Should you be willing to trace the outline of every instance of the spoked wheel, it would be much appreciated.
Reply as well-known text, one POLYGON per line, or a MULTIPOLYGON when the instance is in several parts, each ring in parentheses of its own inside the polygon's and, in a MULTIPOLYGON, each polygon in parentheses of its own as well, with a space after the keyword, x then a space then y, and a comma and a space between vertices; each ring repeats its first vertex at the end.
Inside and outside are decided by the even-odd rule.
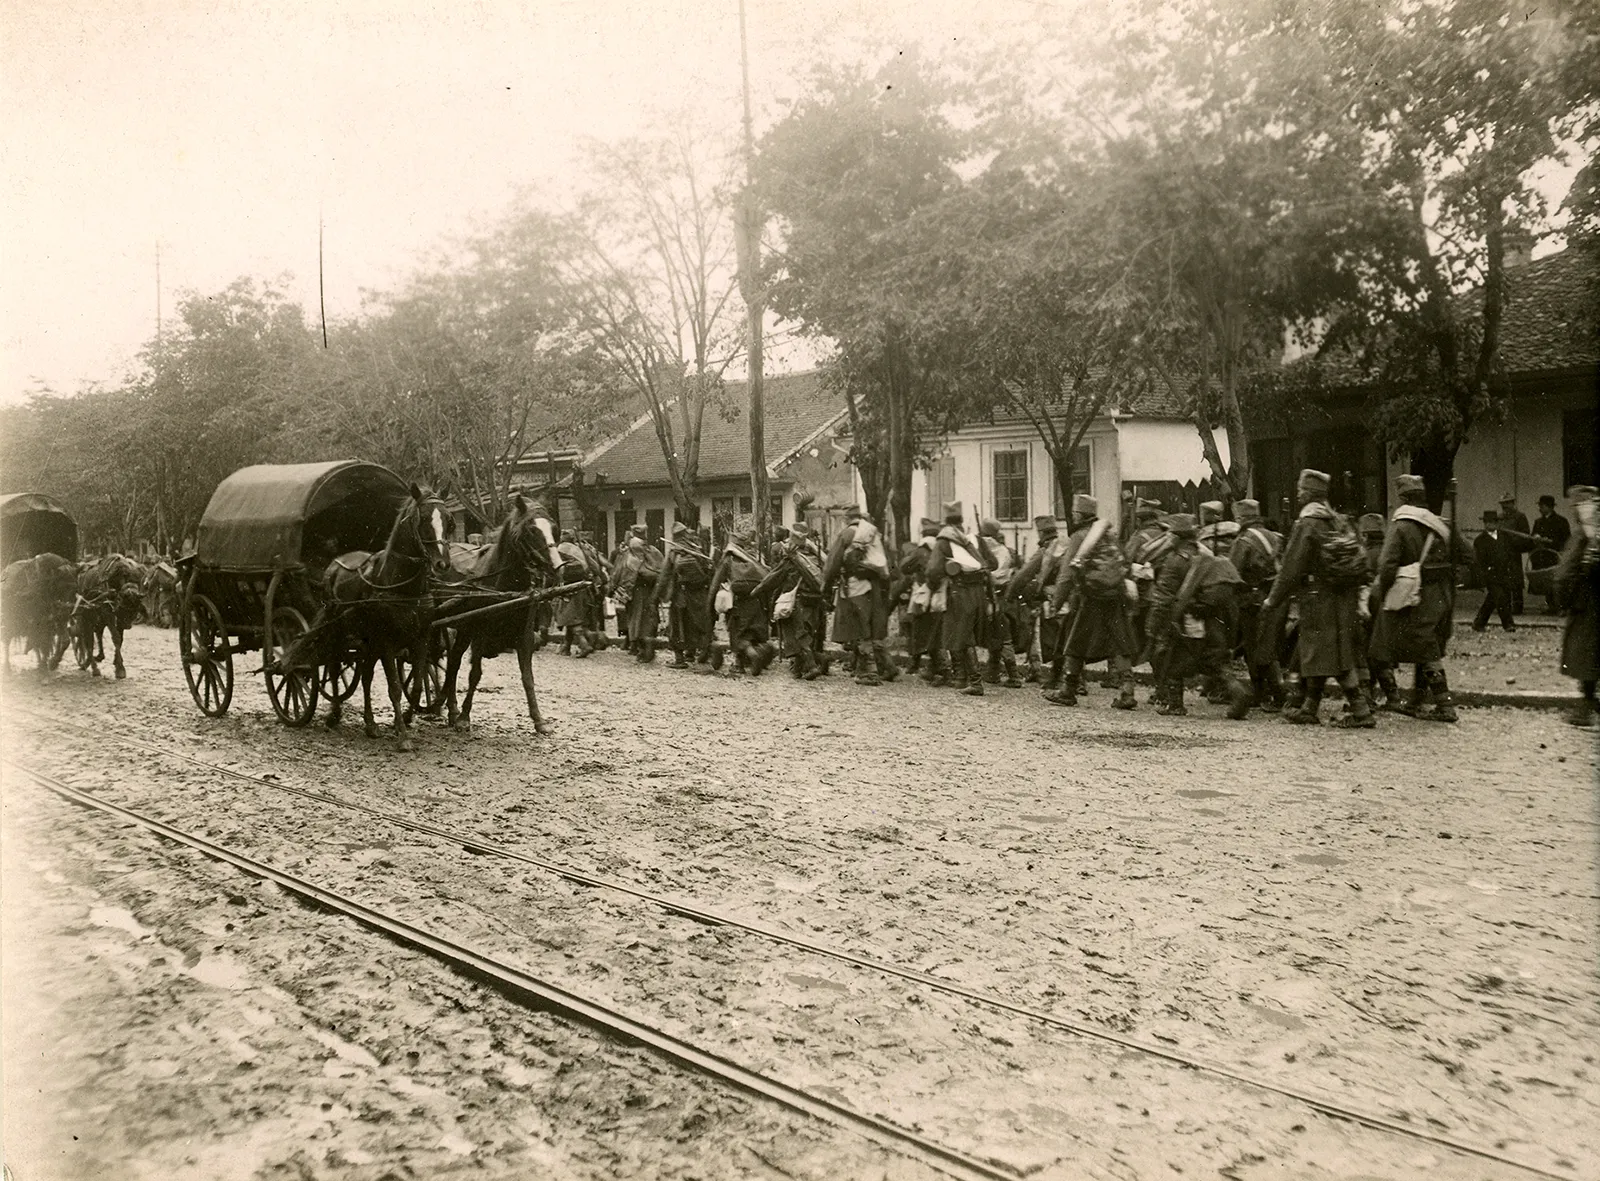
POLYGON ((322 667, 319 690, 325 699, 332 703, 341 703, 349 699, 358 687, 359 681, 355 665, 347 660, 335 658, 322 667))
POLYGON ((282 721, 289 726, 300 727, 309 724, 315 715, 320 671, 315 664, 309 662, 309 653, 299 653, 292 667, 284 664, 283 655, 294 642, 310 630, 303 614, 291 607, 279 607, 272 614, 264 662, 264 674, 268 691, 274 710, 282 721))
POLYGON ((422 659, 416 659, 416 653, 407 653, 398 658, 399 671, 406 700, 413 713, 423 715, 436 714, 443 702, 443 676, 445 669, 445 644, 438 638, 431 638, 426 643, 422 659))
POLYGON ((180 622, 179 643, 185 677, 196 705, 206 716, 219 717, 225 714, 231 702, 234 682, 232 652, 226 627, 219 610, 208 597, 196 594, 191 598, 180 622))

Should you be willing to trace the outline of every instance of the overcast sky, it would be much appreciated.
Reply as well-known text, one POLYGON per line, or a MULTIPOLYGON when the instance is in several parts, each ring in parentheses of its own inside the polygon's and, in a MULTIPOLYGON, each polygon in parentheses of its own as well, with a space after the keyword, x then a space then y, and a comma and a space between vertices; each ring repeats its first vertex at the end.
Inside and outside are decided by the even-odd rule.
MULTIPOLYGON (((643 130, 663 113, 687 107, 738 125, 738 0, 249 0, 2 0, 0 82, 4 124, 3 351, 0 398, 15 399, 37 378, 61 390, 120 375, 155 328, 157 241, 167 315, 180 289, 217 290, 239 276, 295 275, 292 293, 315 316, 319 208, 324 223, 329 318, 357 311, 361 289, 391 286, 434 245, 501 211, 523 183, 561 186, 580 136, 611 138, 643 130)), ((1080 6, 1071 0, 747 0, 754 89, 763 120, 816 58, 856 56, 911 42, 933 49, 962 39, 1022 41, 1080 6)))

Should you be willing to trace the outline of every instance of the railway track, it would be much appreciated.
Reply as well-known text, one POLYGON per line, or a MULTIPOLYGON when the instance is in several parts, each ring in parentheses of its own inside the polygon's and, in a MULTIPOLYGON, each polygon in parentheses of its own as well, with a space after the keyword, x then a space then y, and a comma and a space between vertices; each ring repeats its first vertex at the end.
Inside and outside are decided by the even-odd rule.
MULTIPOLYGON (((52 714, 13 706, 16 711, 44 723, 102 741, 109 738, 127 747, 192 766, 224 778, 269 788, 312 802, 367 816, 406 831, 444 841, 475 855, 499 857, 540 870, 568 882, 625 896, 702 924, 739 931, 784 946, 841 962, 857 969, 903 980, 970 1004, 1015 1017, 1295 1102, 1325 1116, 1354 1123, 1404 1140, 1503 1165, 1534 1177, 1568 1177, 1487 1147, 1411 1125, 1299 1088, 1256 1077, 1229 1066, 1088 1023, 1037 1010, 929 973, 854 952, 697 905, 691 901, 656 893, 627 881, 590 873, 551 859, 535 856, 474 834, 441 827, 338 796, 238 770, 112 730, 85 727, 52 714)), ((538 981, 515 968, 506 969, 573 1002, 571 1017, 657 1049, 654 1043, 604 1023, 609 1009, 554 986, 538 981)), ((88 803, 160 831, 168 827, 161 821, 132 812, 9 760, 5 760, 59 794, 75 793, 88 803)), ((469 971, 478 972, 471 960, 454 961, 449 951, 411 940, 401 930, 421 930, 352 901, 350 905, 396 924, 396 931, 376 921, 367 924, 469 971)), ((908 1154, 935 1163, 921 1152, 951 1152, 954 1167, 992 1170, 969 1175, 1013 1177, 1019 1173, 1002 1165, 982 1161, 928 1143, 908 1154)), ((202 851, 223 850, 220 858, 254 873, 240 861, 252 861, 247 855, 218 846, 203 837, 174 837, 202 851)), ((727 1060, 655 1031, 650 1031, 670 1043, 659 1048, 664 1055, 698 1070, 693 1059, 676 1057, 673 1044, 722 1064, 727 1060)), ((299 879, 275 870, 262 874, 296 892, 299 879)), ((492 981, 521 995, 523 985, 502 982, 491 975, 492 981)), ((871 1138, 896 1133, 857 1128, 871 1138)), ((826 1121, 827 1114, 785 1103, 826 1121)), ((566 1013, 559 999, 540 1002, 566 1013)), ((827 1109, 839 1107, 826 1100, 807 1097, 827 1109)), ((362 914, 328 903, 365 923, 362 914)), ((734 1077, 726 1079, 730 1085, 754 1091, 734 1077)), ((781 1095, 755 1091, 783 1104, 781 1095)), ((863 1118, 841 1107, 853 1119, 863 1118)), ((302 882, 310 890, 322 889, 302 882)))

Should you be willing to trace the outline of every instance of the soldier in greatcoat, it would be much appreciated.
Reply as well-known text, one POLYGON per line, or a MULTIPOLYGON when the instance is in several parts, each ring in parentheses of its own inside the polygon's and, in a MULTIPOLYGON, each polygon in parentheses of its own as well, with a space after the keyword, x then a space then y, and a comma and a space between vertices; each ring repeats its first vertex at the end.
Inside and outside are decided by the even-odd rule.
POLYGON ((1361 690, 1356 671, 1359 658, 1360 626, 1357 606, 1358 588, 1335 586, 1325 573, 1324 556, 1327 539, 1338 529, 1341 519, 1327 501, 1331 477, 1312 468, 1301 471, 1296 487, 1300 510, 1287 543, 1280 569, 1263 608, 1270 612, 1294 598, 1299 606, 1296 659, 1305 697, 1298 707, 1284 715, 1285 720, 1298 724, 1316 724, 1326 682, 1331 678, 1344 690, 1350 710, 1333 724, 1343 727, 1372 728, 1376 723, 1369 704, 1361 690))
POLYGON ((1263 525, 1258 501, 1251 499, 1235 501, 1234 512, 1240 530, 1230 550, 1230 558, 1241 579, 1239 597, 1241 646, 1254 693, 1254 705, 1264 712, 1277 713, 1283 705, 1284 692, 1278 652, 1284 622, 1279 612, 1264 613, 1263 604, 1278 571, 1282 539, 1263 525))
POLYGON ((1109 524, 1099 520, 1097 498, 1075 493, 1072 504, 1072 531, 1058 559, 1050 602, 1058 616, 1065 610, 1068 617, 1062 648, 1065 665, 1060 689, 1044 696, 1055 705, 1076 706, 1085 665, 1104 660, 1119 686, 1119 694, 1113 703, 1115 709, 1135 708, 1132 667, 1136 646, 1128 616, 1130 606, 1125 591, 1128 562, 1109 524), (1097 574, 1110 566, 1116 576, 1101 586, 1097 574))
POLYGON ((946 607, 942 622, 941 647, 949 654, 962 685, 961 692, 973 696, 985 695, 978 653, 988 596, 989 567, 978 542, 964 531, 964 506, 958 501, 943 504, 943 522, 927 563, 926 577, 931 590, 936 593, 943 587, 946 592, 946 607))
POLYGON ((859 683, 871 686, 898 678, 898 669, 889 653, 887 643, 891 572, 881 530, 857 505, 846 509, 846 527, 836 536, 829 552, 824 572, 825 590, 836 592, 833 631, 834 641, 853 654, 854 671, 859 683))
POLYGON ((706 609, 707 588, 710 584, 712 562, 709 555, 699 546, 697 535, 683 522, 675 522, 672 529, 673 539, 656 592, 657 601, 669 607, 669 637, 674 659, 669 667, 680 669, 689 668, 691 661, 709 665, 712 654, 712 619, 706 609))
POLYGON ((1395 482, 1398 504, 1378 558, 1371 599, 1374 622, 1369 658, 1385 669, 1392 685, 1397 665, 1415 665, 1413 688, 1404 702, 1394 701, 1397 711, 1413 717, 1444 722, 1457 721, 1443 661, 1453 626, 1454 592, 1457 565, 1471 564, 1471 552, 1447 521, 1428 510, 1423 477, 1402 473, 1395 482), (1421 575, 1417 604, 1390 612, 1383 605, 1402 567, 1421 562, 1421 575))

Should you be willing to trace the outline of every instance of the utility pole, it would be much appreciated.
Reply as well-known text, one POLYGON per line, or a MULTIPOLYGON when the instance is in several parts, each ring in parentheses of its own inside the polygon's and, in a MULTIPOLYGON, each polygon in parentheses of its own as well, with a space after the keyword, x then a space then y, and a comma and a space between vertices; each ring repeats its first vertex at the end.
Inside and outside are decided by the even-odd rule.
POLYGON ((324 285, 323 244, 324 231, 322 210, 319 205, 318 250, 319 304, 321 321, 322 340, 325 351, 328 347, 328 342, 324 285))
POLYGON ((764 368, 763 343, 764 296, 760 275, 760 245, 762 222, 753 187, 754 145, 746 25, 745 0, 738 0, 743 98, 743 130, 746 182, 735 212, 735 231, 740 290, 747 309, 748 340, 747 365, 748 374, 751 487, 757 542, 764 556, 770 540, 769 513, 769 484, 764 449, 764 368))

